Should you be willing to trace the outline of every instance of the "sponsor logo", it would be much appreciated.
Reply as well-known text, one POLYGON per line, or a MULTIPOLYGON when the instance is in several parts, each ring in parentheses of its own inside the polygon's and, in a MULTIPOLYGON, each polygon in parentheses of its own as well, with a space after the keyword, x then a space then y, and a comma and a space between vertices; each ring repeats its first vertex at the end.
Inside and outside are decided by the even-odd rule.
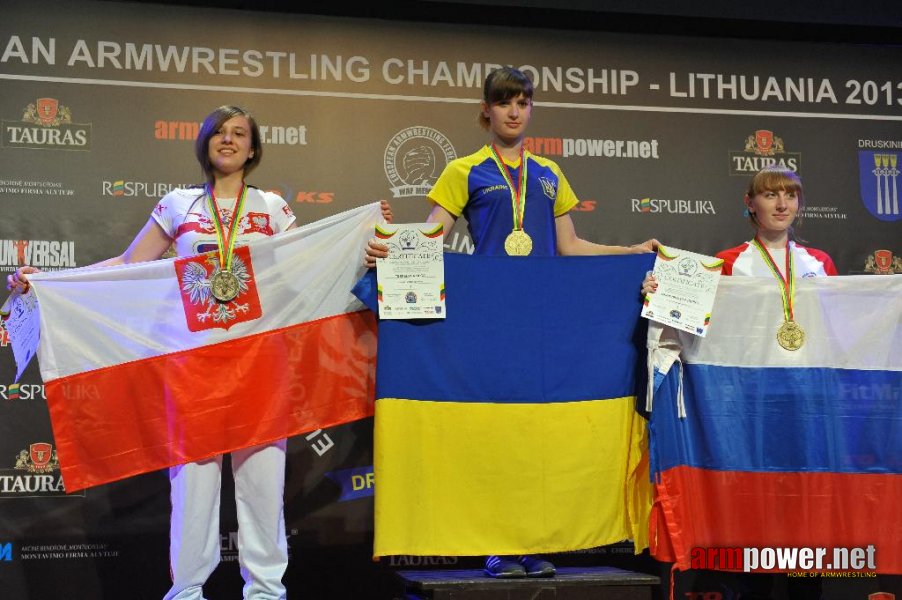
POLYGON ((762 130, 756 131, 747 137, 742 151, 733 151, 729 153, 730 175, 751 175, 764 168, 776 164, 790 169, 795 172, 799 172, 801 160, 800 153, 787 152, 782 139, 769 130, 762 130))
POLYGON ((11 401, 18 400, 46 399, 44 388, 44 384, 26 384, 12 383, 8 385, 0 385, 0 395, 3 399, 11 401))
POLYGON ((25 560, 44 560, 77 559, 89 558, 93 559, 104 558, 117 558, 121 553, 106 543, 86 543, 68 544, 62 543, 60 544, 45 544, 23 545, 20 550, 20 559, 25 560))
MULTIPOLYGON (((238 531, 228 531, 230 532, 220 534, 220 554, 221 562, 236 562, 238 559, 239 546, 238 545, 238 531)), ((288 540, 299 533, 297 529, 291 529, 286 536, 288 540)), ((290 558, 292 554, 291 545, 289 542, 288 547, 288 554, 290 558)))
POLYGON ((238 281, 239 291, 235 298, 227 302, 220 302, 213 296, 211 280, 215 274, 220 272, 219 260, 214 253, 209 253, 177 260, 175 266, 182 298, 188 329, 193 332, 216 328, 227 329, 233 325, 259 318, 263 314, 256 287, 249 249, 245 246, 235 249, 232 260, 231 271, 238 281))
POLYGON ((109 180, 104 179, 101 183, 101 192, 102 196, 125 197, 158 198, 164 196, 173 190, 187 188, 193 184, 177 184, 165 182, 148 182, 124 180, 125 179, 109 180))
POLYGON ((825 571, 822 576, 830 576, 829 571, 839 572, 836 576, 869 576, 875 576, 876 562, 876 549, 874 545, 863 547, 725 547, 693 547, 690 553, 691 569, 733 570, 746 572, 773 571, 825 571))
POLYGON ((847 219, 847 214, 839 211, 839 208, 835 206, 805 206, 799 213, 799 217, 810 219, 847 219))
POLYGON ((866 259, 865 272, 880 275, 902 274, 902 257, 895 257, 890 250, 877 250, 866 259))
POLYGON ((74 241, 44 240, 0 240, 0 271, 11 272, 20 266, 27 265, 37 267, 46 271, 76 267, 74 241))
MULTIPOLYGON (((290 146, 307 145, 307 125, 285 126, 278 126, 258 124, 262 144, 267 146, 272 145, 286 145, 290 146)), ((154 138, 158 140, 173 141, 196 141, 202 123, 191 121, 178 121, 156 120, 154 124, 154 138)))
POLYGON ((21 121, 2 121, 2 145, 9 148, 77 150, 86 151, 91 149, 91 123, 72 123, 71 109, 60 104, 58 100, 53 98, 40 98, 25 108, 21 121))
POLYGON ((861 198, 866 208, 873 216, 882 221, 896 221, 902 219, 902 213, 899 200, 901 182, 898 176, 902 173, 899 169, 899 158, 902 152, 872 151, 863 151, 859 150, 859 159, 860 189, 861 198))
POLYGON ((12 560, 12 543, 8 542, 0 542, 0 561, 11 562, 12 560))
POLYGON ((384 169, 391 186, 393 197, 425 196, 431 189, 444 167, 457 157, 455 149, 445 135, 434 129, 422 126, 413 126, 402 130, 393 136, 387 145, 384 155, 384 169))
POLYGON ((322 192, 314 191, 310 192, 306 191, 298 191, 293 200, 298 203, 321 203, 323 204, 330 203, 334 200, 335 192, 322 192))
POLYGON ((76 190, 64 186, 63 182, 57 181, 42 180, 42 181, 19 179, 0 179, 0 194, 24 195, 31 196, 41 195, 54 196, 73 196, 76 190))
POLYGON ((679 214, 715 215, 716 211, 712 201, 708 200, 664 199, 646 197, 644 198, 633 198, 630 200, 631 208, 631 212, 658 214, 662 213, 679 214))
POLYGON ((337 501, 342 502, 367 497, 373 496, 375 484, 373 466, 369 466, 332 471, 325 474, 328 478, 338 485, 341 491, 337 501))
POLYGON ((572 210, 578 212, 587 212, 594 211, 597 204, 597 200, 583 200, 578 203, 572 210))
POLYGON ((524 149, 536 155, 546 156, 577 157, 659 159, 659 143, 657 139, 645 140, 629 140, 539 137, 525 137, 523 143, 524 149))
MULTIPOLYGON (((32 443, 27 449, 21 450, 16 457, 13 469, 0 469, 0 498, 33 497, 63 497, 67 496, 59 469, 59 463, 56 451, 50 443, 42 442, 32 443)), ((84 497, 84 491, 71 495, 84 497)))
POLYGON ((457 565, 459 561, 459 557, 453 556, 424 556, 402 555, 394 555, 389 557, 389 566, 394 567, 411 567, 438 566, 457 565))

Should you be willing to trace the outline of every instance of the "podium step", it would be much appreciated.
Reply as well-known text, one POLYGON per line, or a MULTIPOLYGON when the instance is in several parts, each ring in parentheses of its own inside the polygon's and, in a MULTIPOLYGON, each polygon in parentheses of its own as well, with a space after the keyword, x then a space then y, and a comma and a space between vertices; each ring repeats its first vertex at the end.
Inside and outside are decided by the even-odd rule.
POLYGON ((443 570, 397 571, 397 575, 403 583, 403 599, 408 600, 637 600, 651 600, 653 587, 661 584, 658 577, 611 567, 559 567, 554 578, 494 579, 486 576, 482 570, 443 570))

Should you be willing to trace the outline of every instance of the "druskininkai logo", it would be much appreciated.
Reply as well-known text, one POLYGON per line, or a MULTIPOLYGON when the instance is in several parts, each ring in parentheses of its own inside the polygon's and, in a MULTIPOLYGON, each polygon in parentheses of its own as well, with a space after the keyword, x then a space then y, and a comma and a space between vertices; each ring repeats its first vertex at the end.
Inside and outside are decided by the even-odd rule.
POLYGON ((9 148, 73 150, 86 151, 91 150, 91 123, 73 123, 71 108, 61 104, 57 98, 40 98, 25 107, 20 121, 2 121, 2 146, 9 148))
POLYGON ((863 203, 872 216, 882 221, 896 221, 902 219, 902 212, 899 201, 900 185, 899 176, 902 172, 899 168, 899 157, 902 153, 887 151, 859 151, 860 194, 863 203))
POLYGON ((796 172, 800 171, 801 153, 786 152, 783 139, 779 137, 771 130, 759 129, 745 139, 743 151, 729 151, 730 169, 730 175, 751 175, 766 167, 773 165, 779 165, 796 172))

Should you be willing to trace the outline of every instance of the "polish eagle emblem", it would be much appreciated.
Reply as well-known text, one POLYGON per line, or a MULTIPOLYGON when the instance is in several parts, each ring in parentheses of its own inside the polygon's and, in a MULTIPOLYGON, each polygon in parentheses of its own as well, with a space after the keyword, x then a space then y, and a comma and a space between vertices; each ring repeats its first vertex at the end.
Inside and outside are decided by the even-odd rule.
POLYGON ((247 247, 235 248, 231 265, 231 271, 237 279, 239 287, 238 295, 229 302, 220 302, 213 296, 212 279, 222 270, 216 253, 185 258, 175 262, 180 292, 190 332, 213 328, 227 328, 240 322, 256 319, 261 316, 261 307, 254 280, 254 275, 247 247))

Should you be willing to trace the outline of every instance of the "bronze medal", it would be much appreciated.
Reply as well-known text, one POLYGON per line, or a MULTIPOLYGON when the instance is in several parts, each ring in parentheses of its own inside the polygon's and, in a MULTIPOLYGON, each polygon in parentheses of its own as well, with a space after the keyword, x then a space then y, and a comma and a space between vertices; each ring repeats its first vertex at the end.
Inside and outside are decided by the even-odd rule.
POLYGON ((506 238, 504 244, 505 251, 511 256, 527 256, 531 253, 533 245, 531 237, 526 232, 521 229, 514 229, 506 238))
POLYGON ((229 270, 221 270, 214 273, 210 280, 212 294, 216 300, 222 303, 230 302, 238 296, 240 289, 240 282, 237 276, 229 270))
POLYGON ((778 330, 776 335, 778 343, 783 348, 790 351, 795 351, 801 348, 805 340, 805 334, 803 329, 794 321, 787 320, 783 322, 778 330))

